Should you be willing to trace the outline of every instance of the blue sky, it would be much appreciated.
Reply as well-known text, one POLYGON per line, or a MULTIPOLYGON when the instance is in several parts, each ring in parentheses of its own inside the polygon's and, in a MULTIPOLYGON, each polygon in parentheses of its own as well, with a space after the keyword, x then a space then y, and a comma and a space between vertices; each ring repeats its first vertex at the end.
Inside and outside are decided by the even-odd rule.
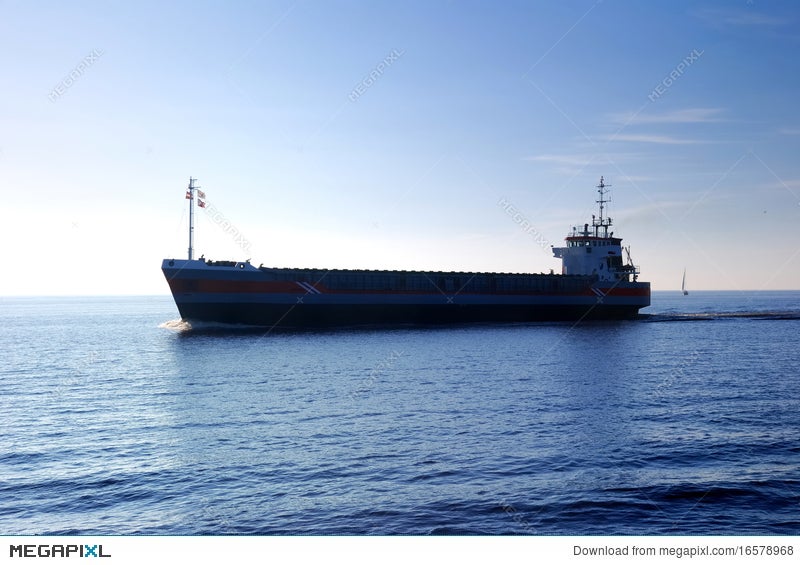
POLYGON ((0 295, 167 294, 160 259, 186 256, 187 201, 182 197, 190 175, 197 178, 216 214, 198 213, 196 250, 211 259, 246 259, 272 266, 546 272, 560 268, 548 245, 560 245, 570 226, 591 220, 600 175, 613 185, 611 211, 615 227, 655 290, 677 289, 685 267, 691 289, 800 289, 800 250, 793 232, 800 223, 800 4, 757 0, 736 2, 395 2, 318 1, 234 2, 21 2, 0 0, 0 54, 5 88, 0 91, 0 236, 4 242, 0 295), (533 227, 525 232, 499 202, 511 203, 533 227))

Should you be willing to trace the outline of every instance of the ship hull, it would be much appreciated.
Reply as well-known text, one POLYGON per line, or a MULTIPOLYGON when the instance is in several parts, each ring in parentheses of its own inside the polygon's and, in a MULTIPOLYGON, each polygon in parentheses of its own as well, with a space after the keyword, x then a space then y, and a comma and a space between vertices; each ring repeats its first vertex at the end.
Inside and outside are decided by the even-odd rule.
POLYGON ((469 323, 629 319, 637 317, 639 309, 650 305, 650 283, 619 281, 611 284, 586 276, 384 271, 364 271, 257 268, 248 263, 194 261, 170 259, 163 262, 162 268, 181 316, 185 320, 279 328, 320 328, 371 325, 428 325, 469 323))
POLYGON ((456 305, 451 307, 427 305, 399 306, 377 305, 299 305, 287 307, 283 305, 237 302, 233 303, 184 303, 179 306, 182 318, 189 320, 268 327, 303 328, 322 328, 373 325, 432 325, 511 322, 632 319, 637 316, 639 308, 634 306, 600 306, 554 305, 519 306, 456 305))

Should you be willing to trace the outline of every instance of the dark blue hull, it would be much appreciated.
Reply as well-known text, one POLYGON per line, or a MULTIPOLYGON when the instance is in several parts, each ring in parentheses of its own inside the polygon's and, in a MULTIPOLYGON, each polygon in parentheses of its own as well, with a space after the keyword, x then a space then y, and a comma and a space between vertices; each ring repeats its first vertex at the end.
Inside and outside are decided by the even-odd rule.
POLYGON ((343 327, 366 325, 432 325, 501 322, 566 321, 635 319, 638 315, 639 306, 609 306, 597 303, 589 306, 545 305, 526 306, 470 305, 318 305, 298 304, 294 305, 207 303, 183 303, 178 306, 182 318, 189 320, 267 327, 305 328, 318 328, 343 327))
POLYGON ((266 327, 305 328, 346 327, 364 325, 424 325, 505 322, 601 320, 637 318, 639 309, 650 304, 650 283, 627 282, 602 283, 594 277, 530 274, 363 271, 257 268, 247 263, 207 263, 203 261, 165 260, 162 267, 181 315, 185 320, 266 327))

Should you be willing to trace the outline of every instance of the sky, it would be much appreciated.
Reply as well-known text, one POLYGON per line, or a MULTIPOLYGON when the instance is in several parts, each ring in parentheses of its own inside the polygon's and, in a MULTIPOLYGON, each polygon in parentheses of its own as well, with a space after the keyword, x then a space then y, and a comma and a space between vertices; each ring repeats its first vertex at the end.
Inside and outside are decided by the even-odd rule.
POLYGON ((0 57, 4 87, 0 91, 0 296, 168 294, 160 260, 187 256, 188 202, 183 196, 190 176, 197 178, 210 206, 197 212, 195 254, 278 267, 350 268, 520 272, 561 272, 550 246, 560 246, 571 227, 591 220, 601 174, 611 186, 613 228, 654 290, 678 289, 685 268, 690 290, 753 290, 800 289, 800 109, 800 3, 757 0, 693 2, 596 1, 358 1, 60 2, 0 0, 0 57))

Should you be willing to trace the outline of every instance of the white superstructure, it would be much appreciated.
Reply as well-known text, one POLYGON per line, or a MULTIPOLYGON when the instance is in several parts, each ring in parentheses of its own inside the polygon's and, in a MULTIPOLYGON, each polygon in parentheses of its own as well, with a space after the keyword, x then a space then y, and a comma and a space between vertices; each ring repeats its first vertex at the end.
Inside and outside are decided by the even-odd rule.
POLYGON ((614 237, 614 232, 608 230, 612 225, 612 219, 605 216, 605 208, 608 201, 606 197, 608 185, 604 183, 603 177, 601 177, 598 192, 599 216, 592 215, 592 224, 585 223, 582 230, 575 226, 565 239, 566 246, 552 249, 555 257, 562 259, 562 275, 596 275, 601 281, 636 281, 639 271, 631 262, 628 249, 621 247, 622 238, 614 237), (624 249, 629 259, 624 263, 622 255, 624 249))

